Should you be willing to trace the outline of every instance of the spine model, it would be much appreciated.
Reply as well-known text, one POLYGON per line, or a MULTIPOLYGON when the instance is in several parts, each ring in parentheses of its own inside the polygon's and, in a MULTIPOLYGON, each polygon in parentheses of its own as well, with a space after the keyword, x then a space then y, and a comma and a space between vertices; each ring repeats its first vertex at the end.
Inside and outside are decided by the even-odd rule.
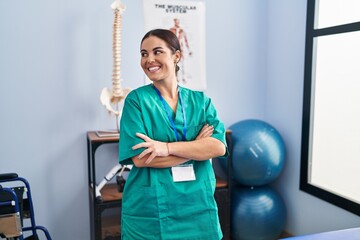
POLYGON ((117 118, 117 122, 118 124, 118 119, 121 114, 121 111, 119 107, 120 102, 126 97, 130 90, 131 89, 123 89, 121 86, 121 41, 122 19, 122 15, 125 10, 125 5, 120 2, 119 0, 115 0, 115 1, 111 6, 114 12, 113 33, 112 39, 113 43, 112 47, 113 59, 112 84, 112 89, 104 88, 103 89, 100 96, 100 100, 110 114, 114 114, 117 118), (112 105, 115 105, 115 109, 114 109, 112 105))

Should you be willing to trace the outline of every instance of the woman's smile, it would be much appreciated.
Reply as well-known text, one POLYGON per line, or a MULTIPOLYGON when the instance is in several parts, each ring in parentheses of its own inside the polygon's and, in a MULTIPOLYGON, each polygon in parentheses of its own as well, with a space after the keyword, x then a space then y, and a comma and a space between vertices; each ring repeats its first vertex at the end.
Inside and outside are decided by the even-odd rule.
POLYGON ((149 67, 148 70, 149 72, 154 73, 158 71, 161 67, 159 66, 151 66, 153 67, 149 67))

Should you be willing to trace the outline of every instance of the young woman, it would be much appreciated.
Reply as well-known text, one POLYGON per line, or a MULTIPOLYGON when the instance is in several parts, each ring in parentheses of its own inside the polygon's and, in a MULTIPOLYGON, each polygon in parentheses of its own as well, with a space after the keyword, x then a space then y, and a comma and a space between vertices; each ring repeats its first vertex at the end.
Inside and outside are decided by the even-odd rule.
POLYGON ((181 57, 179 40, 170 30, 156 29, 146 33, 141 42, 141 67, 152 83, 138 88, 129 93, 125 101, 120 126, 119 158, 120 164, 134 164, 132 168, 126 182, 123 194, 121 231, 123 240, 152 239, 182 239, 217 240, 222 238, 214 194, 216 182, 210 158, 227 155, 224 124, 218 119, 217 113, 210 99, 201 92, 191 90, 178 86, 176 72, 180 69, 177 65, 181 57))

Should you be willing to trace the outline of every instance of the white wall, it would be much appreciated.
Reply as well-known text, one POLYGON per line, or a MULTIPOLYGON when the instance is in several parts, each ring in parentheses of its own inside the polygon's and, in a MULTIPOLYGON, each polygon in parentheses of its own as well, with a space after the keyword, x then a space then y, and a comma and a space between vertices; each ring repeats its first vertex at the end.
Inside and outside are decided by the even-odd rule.
MULTIPOLYGON (((113 15, 109 6, 113 1, 94 1, 76 0, 51 1, 39 0, 17 1, 1 0, 0 5, 0 102, 1 116, 0 133, 0 172, 16 172, 31 181, 37 221, 49 229, 54 239, 89 239, 89 210, 87 180, 86 131, 93 130, 115 128, 115 120, 109 116, 99 102, 99 97, 102 87, 111 87, 111 33, 113 15)), ((300 147, 305 11, 305 1, 224 0, 220 1, 206 1, 207 67, 208 95, 212 97, 221 117, 227 126, 246 118, 262 118, 274 125, 284 137, 288 150, 288 156, 286 168, 276 185, 282 193, 289 208, 288 230, 297 234, 354 226, 360 222, 357 217, 299 191, 298 184, 300 147)), ((143 77, 139 64, 139 43, 143 33, 142 0, 123 1, 127 6, 123 22, 123 86, 134 88, 143 84, 143 77)), ((98 173, 104 172, 117 161, 117 146, 112 145, 100 150, 97 157, 101 162, 98 173)))

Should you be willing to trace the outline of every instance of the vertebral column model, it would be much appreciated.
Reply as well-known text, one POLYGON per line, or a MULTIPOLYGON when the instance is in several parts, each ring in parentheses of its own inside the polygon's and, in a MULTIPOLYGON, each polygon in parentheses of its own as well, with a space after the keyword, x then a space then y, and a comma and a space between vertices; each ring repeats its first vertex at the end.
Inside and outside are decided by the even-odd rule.
POLYGON ((119 103, 126 97, 130 90, 129 88, 123 89, 121 86, 121 38, 122 18, 122 14, 125 10, 125 5, 119 2, 119 0, 115 0, 115 2, 111 6, 114 11, 113 36, 113 45, 112 49, 113 53, 113 61, 112 84, 112 89, 104 88, 103 89, 100 96, 100 100, 101 102, 109 112, 114 114, 117 118, 117 125, 118 123, 118 119, 121 114, 121 110, 119 110, 119 103), (111 106, 115 104, 115 109, 111 106))

